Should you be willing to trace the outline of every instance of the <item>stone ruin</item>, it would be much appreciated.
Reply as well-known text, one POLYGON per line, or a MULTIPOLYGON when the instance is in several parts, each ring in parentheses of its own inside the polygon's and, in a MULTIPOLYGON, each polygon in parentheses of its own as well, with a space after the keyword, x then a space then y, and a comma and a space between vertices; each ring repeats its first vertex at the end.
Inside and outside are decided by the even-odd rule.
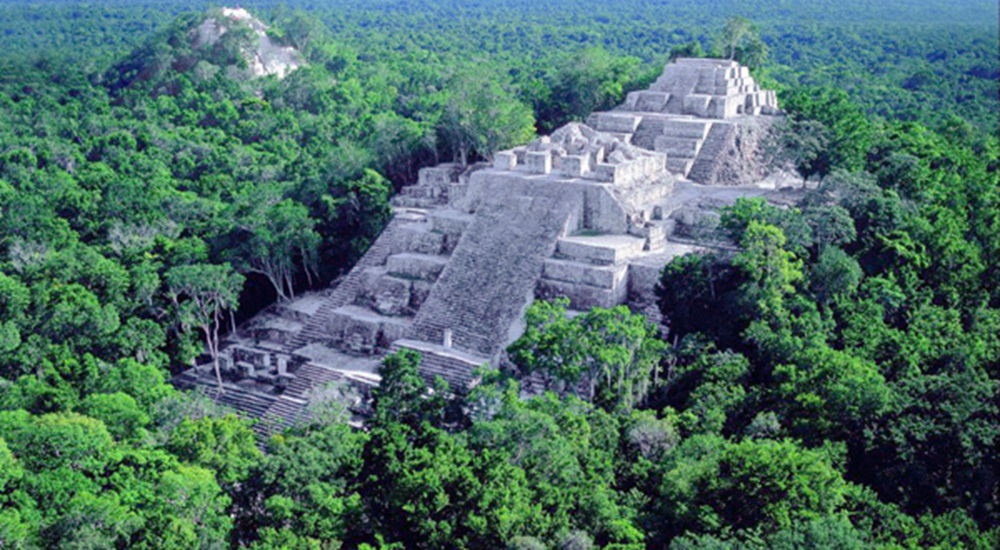
POLYGON ((641 148, 666 153, 668 170, 694 181, 709 185, 729 185, 748 184, 763 179, 767 174, 766 152, 762 142, 779 111, 774 91, 761 89, 751 76, 747 68, 729 60, 680 58, 666 67, 663 73, 649 89, 629 93, 624 104, 611 111, 594 113, 588 119, 588 125, 641 148))
POLYGON ((241 7, 222 7, 217 14, 206 18, 201 24, 192 31, 192 47, 196 49, 209 49, 219 42, 223 35, 227 33, 233 24, 245 25, 254 35, 256 40, 252 45, 241 52, 251 73, 257 77, 273 75, 281 79, 305 64, 305 58, 296 48, 278 43, 267 34, 268 26, 241 7))
MULTIPOLYGON (((682 58, 669 66, 649 90, 630 93, 625 103, 612 111, 594 113, 585 124, 571 123, 524 146, 496 153, 491 163, 465 169, 451 163, 420 170, 419 180, 394 198, 394 217, 358 264, 328 290, 273 307, 243 327, 228 353, 246 357, 249 348, 275 358, 263 360, 264 368, 235 365, 221 399, 280 428, 301 415, 311 389, 331 380, 343 380, 365 390, 378 382, 374 371, 383 355, 405 348, 422 353, 421 372, 428 379, 441 375, 458 391, 474 383, 479 366, 503 364, 505 348, 523 332, 523 313, 534 299, 566 296, 574 310, 627 304, 656 318, 654 290, 661 268, 673 258, 712 244, 690 238, 698 227, 718 224, 717 208, 741 197, 772 194, 766 185, 739 185, 760 181, 766 173, 758 149, 763 134, 779 113, 773 92, 761 90, 743 67, 732 61, 682 58), (248 394, 263 402, 244 403, 248 394)), ((178 377, 181 386, 210 388, 215 382, 204 365, 178 377)))

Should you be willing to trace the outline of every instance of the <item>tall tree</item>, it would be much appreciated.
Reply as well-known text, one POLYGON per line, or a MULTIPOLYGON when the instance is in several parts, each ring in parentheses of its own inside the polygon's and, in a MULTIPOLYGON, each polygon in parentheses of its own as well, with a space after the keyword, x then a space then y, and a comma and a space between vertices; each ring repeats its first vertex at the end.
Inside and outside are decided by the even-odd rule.
POLYGON ((239 297, 244 281, 244 276, 234 272, 229 265, 196 264, 178 266, 170 269, 165 275, 168 297, 173 305, 177 321, 182 331, 198 328, 203 332, 207 349, 212 358, 220 393, 224 389, 219 364, 219 333, 225 321, 225 313, 237 309, 239 297))
POLYGON ((484 159, 491 160, 494 153, 502 149, 527 142, 534 134, 534 118, 530 108, 519 100, 489 73, 480 71, 464 71, 455 76, 448 87, 444 111, 440 128, 446 142, 452 148, 455 158, 464 166, 468 164, 469 156, 473 151, 484 159))
POLYGON ((285 199, 278 202, 252 205, 252 210, 242 219, 237 220, 238 228, 235 246, 232 252, 239 266, 244 270, 262 274, 269 280, 281 301, 294 297, 294 277, 300 264, 311 282, 312 273, 317 270, 317 254, 320 238, 314 229, 315 223, 310 217, 307 207, 291 199, 285 199))

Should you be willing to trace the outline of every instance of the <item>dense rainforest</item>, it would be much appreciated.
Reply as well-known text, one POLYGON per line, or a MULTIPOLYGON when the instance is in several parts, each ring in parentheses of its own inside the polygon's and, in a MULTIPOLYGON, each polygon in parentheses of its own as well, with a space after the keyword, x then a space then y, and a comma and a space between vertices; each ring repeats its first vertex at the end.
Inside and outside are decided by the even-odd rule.
POLYGON ((0 1, 0 548, 762 548, 996 548, 1000 543, 1000 207, 996 4, 989 1, 642 2, 413 0, 241 2, 269 24, 268 37, 300 52, 306 64, 283 78, 254 76, 243 56, 249 33, 237 26, 208 48, 189 37, 217 8, 195 0, 0 1), (334 403, 315 407, 310 422, 258 443, 249 424, 205 398, 175 390, 168 382, 234 324, 271 303, 329 283, 361 256, 390 216, 388 199, 422 167, 449 160, 473 161, 619 102, 627 91, 647 86, 672 55, 725 55, 727 47, 778 95, 787 114, 783 161, 815 183, 796 209, 745 199, 724 210, 716 236, 737 246, 676 259, 663 269, 659 299, 667 334, 624 307, 569 316, 564 302, 537 302, 527 311, 527 332, 508 350, 514 369, 483 371, 480 385, 456 395, 439 385, 428 392, 415 353, 385 359, 371 419, 358 431, 334 403), (526 400, 519 393, 518 375, 538 374, 551 391, 526 400))

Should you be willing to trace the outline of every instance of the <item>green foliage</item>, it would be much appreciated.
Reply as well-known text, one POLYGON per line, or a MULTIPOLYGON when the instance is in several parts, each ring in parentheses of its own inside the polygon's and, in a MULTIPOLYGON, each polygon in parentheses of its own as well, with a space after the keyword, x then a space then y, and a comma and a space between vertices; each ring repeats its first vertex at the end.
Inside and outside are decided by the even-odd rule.
POLYGON ((780 97, 782 106, 793 119, 792 132, 803 132, 807 135, 797 139, 818 139, 823 148, 805 147, 808 151, 800 158, 798 167, 803 176, 815 174, 825 176, 836 170, 858 171, 864 168, 868 151, 872 147, 875 130, 861 108, 851 102, 843 90, 831 88, 798 88, 780 97), (796 120, 810 120, 812 125, 795 125, 796 120))
POLYGON ((719 533, 724 526, 742 530, 756 528, 766 533, 789 528, 797 521, 819 518, 831 514, 843 506, 847 484, 823 453, 802 448, 791 441, 746 441, 734 444, 707 436, 696 436, 683 443, 673 459, 667 462, 663 480, 661 506, 667 522, 664 526, 677 534, 689 529, 710 533, 719 533))
POLYGON ((223 485, 229 485, 242 482, 247 478, 252 467, 262 456, 256 445, 253 432, 233 414, 217 418, 207 417, 194 420, 186 418, 172 433, 166 448, 182 459, 215 472, 219 483, 223 485))
POLYGON ((640 315, 632 314, 624 305, 610 309, 596 308, 571 320, 566 316, 567 299, 552 302, 535 302, 526 313, 527 328, 524 335, 512 344, 509 351, 512 359, 525 374, 539 373, 547 387, 563 393, 574 390, 581 384, 588 386, 587 397, 607 409, 630 410, 643 401, 655 383, 665 348, 656 328, 640 315))
POLYGON ((452 79, 444 92, 444 107, 439 130, 444 142, 451 147, 454 158, 464 166, 468 164, 470 153, 474 152, 485 160, 492 160, 493 153, 529 141, 534 134, 534 119, 529 108, 518 100, 496 80, 479 70, 475 71, 470 70, 458 74, 452 79))

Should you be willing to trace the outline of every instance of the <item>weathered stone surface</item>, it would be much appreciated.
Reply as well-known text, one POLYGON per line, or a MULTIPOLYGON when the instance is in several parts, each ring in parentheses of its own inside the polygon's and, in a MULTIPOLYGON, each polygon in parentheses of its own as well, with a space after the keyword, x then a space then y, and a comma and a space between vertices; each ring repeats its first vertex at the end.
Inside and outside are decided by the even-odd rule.
POLYGON ((557 252, 558 256, 577 261, 598 264, 615 264, 643 254, 644 240, 628 235, 603 235, 589 237, 581 236, 569 236, 562 238, 558 241, 557 252))
POLYGON ((402 315, 407 309, 411 300, 411 281, 387 275, 378 279, 377 284, 372 296, 372 308, 382 315, 397 316, 402 315))
POLYGON ((388 273, 402 278, 417 279, 432 281, 436 279, 447 263, 447 259, 436 255, 413 253, 400 253, 388 257, 386 261, 386 269, 388 273))
POLYGON ((453 330, 455 347, 486 357, 493 357, 507 344, 510 327, 519 321, 523 311, 532 298, 544 260, 552 254, 555 244, 569 217, 569 206, 547 197, 516 196, 512 197, 496 197, 495 202, 483 204, 453 253, 450 261, 414 319, 413 338, 428 342, 442 342, 445 328, 453 330))

